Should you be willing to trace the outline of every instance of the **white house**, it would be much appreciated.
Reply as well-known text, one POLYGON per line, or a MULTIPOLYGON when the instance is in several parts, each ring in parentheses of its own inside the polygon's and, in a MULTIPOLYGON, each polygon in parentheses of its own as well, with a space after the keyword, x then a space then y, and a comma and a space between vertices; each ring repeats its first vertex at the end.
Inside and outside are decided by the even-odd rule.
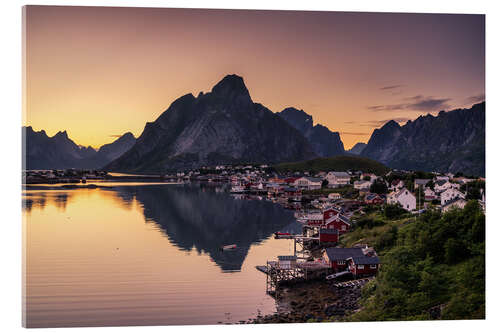
POLYGON ((437 180, 434 184, 434 191, 437 193, 443 192, 450 188, 452 188, 452 184, 447 180, 437 180))
POLYGON ((390 191, 397 191, 403 188, 404 186, 404 182, 401 180, 393 180, 390 185, 389 188, 390 191))
POLYGON ((319 178, 309 177, 305 176, 307 177, 303 177, 299 178, 293 183, 295 187, 297 187, 301 189, 313 190, 317 189, 321 189, 322 181, 323 180, 319 178))
POLYGON ((362 180, 358 181, 355 181, 354 184, 354 188, 360 190, 369 190, 372 183, 369 181, 362 180))
POLYGON ((387 197, 387 203, 390 204, 400 204, 405 210, 410 211, 417 209, 416 208, 416 198, 407 188, 403 188, 396 192, 391 192, 387 197))
POLYGON ((424 192, 424 196, 426 201, 431 201, 437 199, 437 196, 433 190, 429 188, 426 188, 424 192))
POLYGON ((445 191, 441 193, 441 206, 443 206, 448 202, 458 197, 459 198, 465 199, 465 194, 454 188, 450 188, 445 191))
POLYGON ((350 184, 350 175, 346 172, 337 172, 331 171, 326 175, 326 179, 328 182, 328 187, 333 188, 348 185, 350 184))
POLYGON ((446 212, 453 208, 463 209, 465 206, 467 202, 466 200, 460 197, 457 197, 453 199, 444 204, 441 208, 442 212, 446 212))

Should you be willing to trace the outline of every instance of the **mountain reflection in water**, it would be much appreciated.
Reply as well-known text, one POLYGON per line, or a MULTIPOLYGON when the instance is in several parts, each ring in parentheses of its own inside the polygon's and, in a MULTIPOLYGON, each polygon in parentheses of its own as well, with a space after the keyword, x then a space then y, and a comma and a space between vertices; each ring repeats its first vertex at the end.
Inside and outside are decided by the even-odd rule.
POLYGON ((237 200, 225 192, 217 191, 214 187, 199 185, 184 186, 127 186, 114 188, 118 197, 122 199, 125 205, 130 204, 134 198, 142 205, 145 221, 156 223, 169 239, 174 244, 182 250, 189 251, 194 248, 199 252, 208 253, 215 263, 224 271, 239 271, 251 245, 262 241, 278 231, 294 223, 293 213, 285 210, 280 206, 264 200, 237 200), (235 243, 238 247, 233 250, 221 251, 221 246, 235 243))

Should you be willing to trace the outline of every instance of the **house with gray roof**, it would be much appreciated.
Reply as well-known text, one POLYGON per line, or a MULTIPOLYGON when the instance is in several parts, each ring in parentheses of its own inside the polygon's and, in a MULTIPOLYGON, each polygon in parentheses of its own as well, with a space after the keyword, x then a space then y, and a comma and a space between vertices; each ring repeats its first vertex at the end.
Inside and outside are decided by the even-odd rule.
POLYGON ((325 178, 328 182, 328 187, 333 188, 349 185, 351 177, 350 176, 347 172, 342 172, 330 171, 326 176, 326 178, 325 178))

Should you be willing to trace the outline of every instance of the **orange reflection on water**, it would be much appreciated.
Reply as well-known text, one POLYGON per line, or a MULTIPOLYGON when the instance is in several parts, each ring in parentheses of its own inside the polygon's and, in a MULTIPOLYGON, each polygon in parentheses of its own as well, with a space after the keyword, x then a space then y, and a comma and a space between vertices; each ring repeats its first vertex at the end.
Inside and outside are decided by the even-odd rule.
POLYGON ((155 223, 145 223, 142 204, 134 198, 124 200, 115 191, 99 189, 77 189, 79 190, 35 192, 24 191, 25 197, 34 200, 45 197, 44 205, 24 211, 26 238, 26 311, 28 327, 85 326, 180 324, 214 324, 218 322, 244 320, 257 315, 257 308, 264 313, 275 311, 275 302, 265 294, 265 276, 253 268, 265 262, 267 257, 289 252, 290 246, 287 242, 268 240, 250 250, 240 271, 228 274, 221 271, 207 253, 198 254, 196 250, 182 251, 171 243, 155 223), (68 199, 63 206, 57 198, 65 193, 68 199))

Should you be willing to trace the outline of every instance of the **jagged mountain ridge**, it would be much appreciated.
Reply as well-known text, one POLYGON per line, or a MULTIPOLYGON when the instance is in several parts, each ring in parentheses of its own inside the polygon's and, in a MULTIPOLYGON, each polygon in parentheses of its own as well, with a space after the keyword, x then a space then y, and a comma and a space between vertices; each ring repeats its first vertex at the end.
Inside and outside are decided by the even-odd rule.
POLYGON ((125 152, 135 143, 135 139, 132 133, 126 133, 112 143, 104 145, 97 150, 90 146, 86 147, 80 146, 70 139, 66 131, 60 131, 50 138, 44 130, 38 131, 34 131, 32 127, 27 127, 22 127, 23 153, 23 168, 27 170, 44 169, 66 169, 70 168, 87 169, 96 169, 102 167, 125 152))
POLYGON ((253 102, 242 78, 233 74, 225 77, 213 87, 212 91, 205 94, 201 93, 196 97, 189 93, 175 100, 154 122, 147 123, 143 132, 130 150, 103 169, 110 171, 133 172, 162 172, 195 168, 207 165, 246 162, 271 163, 306 160, 316 157, 312 147, 304 136, 280 117, 262 105, 253 102))
POLYGON ((291 125, 302 133, 308 140, 312 146, 316 154, 321 157, 329 157, 342 154, 345 152, 343 143, 338 132, 333 132, 321 124, 313 125, 313 117, 305 112, 289 106, 277 114, 287 121, 291 125))
POLYGON ((413 121, 409 121, 403 126, 392 120, 388 122, 379 129, 375 129, 367 145, 363 150, 361 155, 377 160, 393 168, 399 169, 448 172, 461 172, 474 175, 485 175, 485 101, 474 105, 469 109, 458 109, 447 112, 442 111, 436 116, 430 115, 422 116, 413 121))

